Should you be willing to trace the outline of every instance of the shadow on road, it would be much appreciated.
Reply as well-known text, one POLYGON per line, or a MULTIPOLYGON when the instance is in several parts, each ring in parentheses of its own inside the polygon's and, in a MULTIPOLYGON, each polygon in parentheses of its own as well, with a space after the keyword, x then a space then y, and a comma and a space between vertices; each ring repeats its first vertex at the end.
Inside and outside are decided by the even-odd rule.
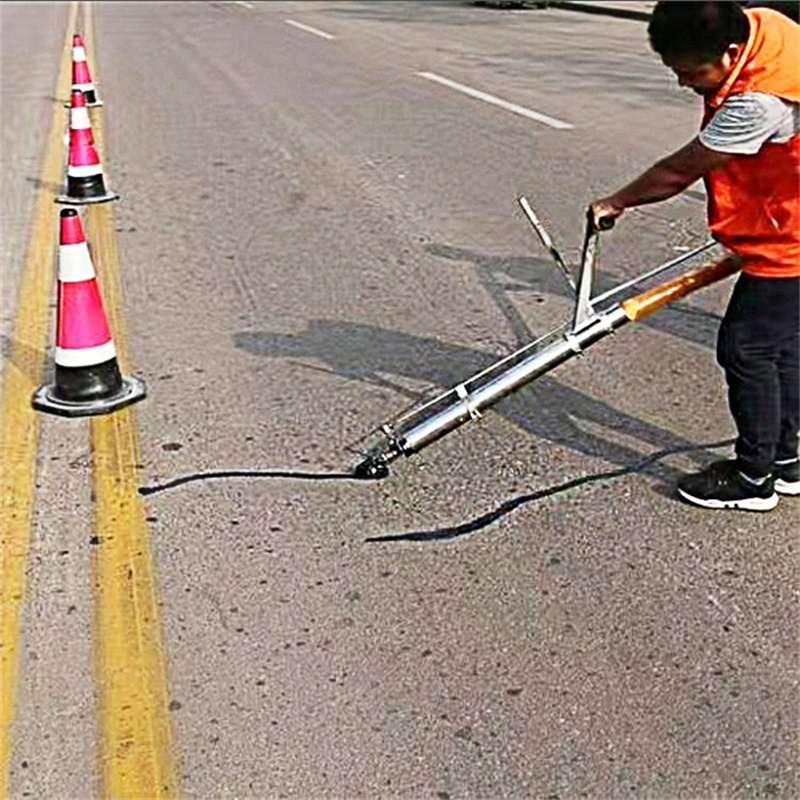
POLYGON ((53 370, 51 365, 44 367, 46 357, 45 353, 19 340, 3 334, 0 338, 0 350, 4 360, 8 360, 12 365, 24 375, 29 383, 34 386, 40 383, 43 379, 48 380, 52 377, 53 370))
MULTIPOLYGON (((571 298, 565 282, 551 262, 540 258, 524 257, 491 257, 469 250, 441 244, 427 244, 422 249, 437 257, 458 261, 472 263, 483 286, 506 317, 520 345, 532 340, 535 336, 518 313, 505 293, 510 289, 539 292, 571 298)), ((655 315, 642 320, 640 324, 711 350, 715 349, 717 329, 722 316, 693 307, 687 303, 679 301, 661 310, 655 315)), ((595 294, 606 292, 618 284, 621 279, 613 277, 600 269, 595 285, 595 294)))
POLYGON ((54 194, 62 194, 65 190, 65 186, 63 182, 59 183, 55 183, 41 180, 40 178, 32 177, 26 177, 25 180, 37 189, 43 189, 54 194))

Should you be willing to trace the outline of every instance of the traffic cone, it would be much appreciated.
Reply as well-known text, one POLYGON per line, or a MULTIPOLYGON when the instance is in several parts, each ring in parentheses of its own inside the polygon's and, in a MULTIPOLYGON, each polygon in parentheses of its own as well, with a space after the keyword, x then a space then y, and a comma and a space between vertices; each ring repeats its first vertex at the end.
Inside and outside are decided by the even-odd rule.
POLYGON ((76 90, 71 93, 71 103, 69 141, 69 150, 66 185, 66 194, 57 196, 55 200, 59 203, 76 204, 97 203, 117 199, 119 195, 105 189, 102 166, 94 141, 85 100, 83 93, 76 90))
POLYGON ((69 145, 73 140, 76 146, 83 147, 94 146, 95 143, 90 119, 86 102, 86 96, 78 90, 72 93, 71 98, 69 118, 70 122, 66 141, 69 145))
POLYGON ((92 81, 86 57, 85 48, 81 36, 77 34, 73 36, 72 59, 72 91, 82 91, 86 98, 87 107, 94 107, 103 105, 102 101, 97 98, 95 87, 92 81))
POLYGON ((118 366, 115 347, 105 315, 88 246, 85 240, 78 212, 74 209, 63 209, 60 215, 60 240, 58 256, 58 284, 57 329, 55 356, 55 382, 38 387, 32 398, 33 408, 67 417, 87 416, 108 413, 146 397, 146 389, 143 382, 133 377, 122 377, 118 366))

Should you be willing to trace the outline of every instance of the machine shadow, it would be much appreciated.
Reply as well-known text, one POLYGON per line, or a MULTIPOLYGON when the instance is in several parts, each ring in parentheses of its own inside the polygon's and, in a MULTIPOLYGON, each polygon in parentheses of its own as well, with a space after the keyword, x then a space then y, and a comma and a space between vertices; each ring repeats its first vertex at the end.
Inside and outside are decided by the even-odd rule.
MULTIPOLYGON (((501 257, 488 256, 466 249, 434 243, 425 245, 424 250, 437 257, 456 261, 472 263, 483 286, 506 317, 518 341, 522 344, 533 339, 534 335, 516 310, 506 294, 509 289, 539 292, 567 297, 571 296, 564 280, 551 262, 543 259, 523 256, 501 257)), ((690 342, 713 351, 716 344, 716 333, 721 319, 720 315, 693 307, 686 302, 678 301, 638 323, 652 329, 690 342)), ((596 277, 595 294, 603 293, 613 288, 621 281, 600 269, 596 277)))
MULTIPOLYGON (((450 388, 498 360, 491 354, 402 332, 386 330, 372 325, 345 321, 312 320, 305 331, 295 335, 254 331, 234 334, 234 346, 260 357, 309 359, 324 363, 338 376, 390 388, 414 401, 419 397, 403 385, 403 379, 421 382, 437 389, 450 388)), ((546 376, 501 401, 494 409, 533 435, 587 456, 599 458, 626 468, 641 462, 645 454, 585 428, 586 424, 638 439, 660 450, 682 450, 702 466, 709 462, 710 454, 699 451, 696 444, 654 424, 618 410, 611 405, 546 376)), ((672 483, 680 473, 654 461, 637 470, 672 483)), ((387 418, 395 412, 387 408, 387 418)))

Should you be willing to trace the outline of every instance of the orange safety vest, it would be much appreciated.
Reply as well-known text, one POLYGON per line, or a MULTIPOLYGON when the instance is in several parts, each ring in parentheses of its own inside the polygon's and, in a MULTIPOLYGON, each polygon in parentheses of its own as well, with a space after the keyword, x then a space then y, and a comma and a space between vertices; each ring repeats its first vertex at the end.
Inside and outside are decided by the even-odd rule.
MULTIPOLYGON (((742 258, 743 272, 760 277, 800 277, 800 135, 794 135, 788 142, 780 144, 767 142, 755 155, 736 155, 705 177, 708 200, 709 224, 713 237, 742 258)), ((750 35, 729 76, 713 97, 707 98, 702 127, 706 126, 727 97, 746 92, 762 92, 796 103, 800 103, 800 26, 779 12, 769 9, 750 9, 745 12, 750 22, 750 35)))

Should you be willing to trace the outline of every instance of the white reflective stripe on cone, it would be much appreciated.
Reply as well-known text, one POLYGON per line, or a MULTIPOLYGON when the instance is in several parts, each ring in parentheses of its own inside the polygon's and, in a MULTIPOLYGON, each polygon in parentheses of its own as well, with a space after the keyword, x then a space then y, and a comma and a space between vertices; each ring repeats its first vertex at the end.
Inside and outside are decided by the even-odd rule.
POLYGON ((71 109, 70 127, 73 129, 87 129, 91 128, 91 124, 87 107, 76 107, 71 109))
POLYGON ((77 178, 84 177, 90 177, 95 175, 102 174, 102 167, 98 162, 97 164, 91 165, 77 166, 69 165, 67 171, 68 176, 77 178))
POLYGON ((94 366, 111 360, 117 356, 113 340, 109 340, 107 343, 93 347, 74 349, 55 347, 55 362, 58 366, 67 367, 83 367, 94 366))
POLYGON ((82 46, 77 46, 73 48, 73 61, 87 61, 86 57, 85 48, 82 46))
POLYGON ((58 255, 58 280, 63 283, 68 282, 80 282, 96 278, 86 241, 80 243, 60 245, 58 255))

